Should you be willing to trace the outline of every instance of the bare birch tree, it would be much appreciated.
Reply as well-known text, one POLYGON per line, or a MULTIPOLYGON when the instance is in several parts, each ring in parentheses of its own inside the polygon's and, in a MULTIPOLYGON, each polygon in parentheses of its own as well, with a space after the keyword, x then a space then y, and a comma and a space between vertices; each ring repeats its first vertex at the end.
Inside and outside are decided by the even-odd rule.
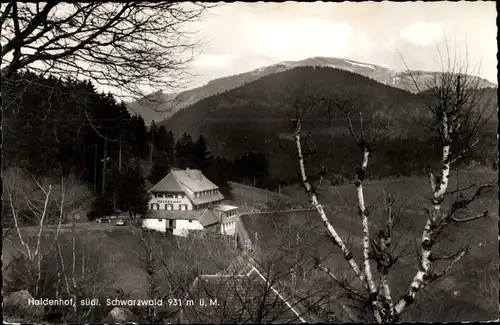
MULTIPOLYGON (((452 268, 467 252, 467 247, 446 256, 439 256, 432 250, 445 227, 453 223, 461 224, 488 217, 488 211, 466 218, 458 218, 457 212, 466 210, 468 206, 492 187, 493 183, 481 185, 471 195, 467 196, 464 189, 457 189, 460 193, 447 209, 443 207, 446 195, 455 192, 449 190, 450 167, 464 156, 479 140, 473 138, 490 117, 481 103, 484 103, 475 78, 468 75, 463 66, 451 61, 453 69, 436 74, 429 92, 422 93, 423 101, 434 119, 433 129, 441 139, 442 153, 439 174, 430 173, 431 202, 432 208, 428 210, 428 217, 421 235, 419 246, 419 259, 417 270, 406 291, 399 299, 395 300, 387 274, 396 261, 392 251, 394 218, 392 207, 393 201, 390 196, 386 198, 386 225, 376 233, 371 228, 374 223, 370 211, 366 208, 363 184, 371 155, 376 148, 376 142, 383 145, 383 133, 375 132, 370 135, 366 132, 362 114, 359 118, 359 127, 356 128, 350 112, 343 103, 333 102, 345 117, 352 137, 361 151, 360 165, 356 170, 355 185, 356 189, 359 215, 363 229, 362 244, 362 266, 357 263, 352 253, 329 220, 308 175, 303 151, 302 124, 303 116, 314 106, 309 99, 295 106, 295 116, 291 119, 295 132, 295 141, 302 184, 333 242, 342 252, 352 271, 363 286, 363 292, 367 295, 373 316, 377 323, 395 322, 414 302, 419 292, 429 284, 446 276, 452 268), (447 265, 439 270, 437 260, 451 260, 447 265), (378 280, 373 269, 372 261, 376 263, 380 275, 378 280), (452 148, 459 148, 456 152, 452 152, 452 148)), ((333 279, 336 275, 324 269, 333 279)), ((387 131, 380 127, 379 131, 387 131)))
POLYGON ((66 221, 67 216, 80 208, 82 203, 88 196, 88 192, 83 185, 79 184, 71 177, 67 179, 62 178, 58 184, 47 179, 37 180, 14 168, 3 172, 5 191, 4 201, 9 207, 9 215, 4 217, 12 220, 12 230, 4 234, 4 239, 11 252, 13 250, 11 261, 6 265, 4 283, 10 291, 15 290, 26 289, 36 298, 73 298, 74 304, 57 312, 64 321, 81 321, 92 313, 92 309, 79 306, 76 302, 84 293, 86 299, 97 297, 109 283, 103 272, 105 267, 96 251, 94 243, 77 234, 74 219, 71 228, 71 234, 68 241, 66 221))

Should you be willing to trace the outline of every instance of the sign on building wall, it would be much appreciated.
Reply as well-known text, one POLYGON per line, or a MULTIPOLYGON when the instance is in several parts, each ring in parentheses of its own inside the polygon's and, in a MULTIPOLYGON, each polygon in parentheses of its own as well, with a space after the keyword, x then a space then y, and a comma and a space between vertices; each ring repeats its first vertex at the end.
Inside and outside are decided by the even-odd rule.
POLYGON ((179 204, 183 202, 180 200, 157 200, 158 203, 174 204, 179 204))

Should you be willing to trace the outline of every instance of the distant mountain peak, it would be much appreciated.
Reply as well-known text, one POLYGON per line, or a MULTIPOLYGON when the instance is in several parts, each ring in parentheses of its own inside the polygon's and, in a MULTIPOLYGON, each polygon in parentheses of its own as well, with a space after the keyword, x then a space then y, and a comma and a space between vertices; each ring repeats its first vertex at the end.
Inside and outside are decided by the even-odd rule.
MULTIPOLYGON (((205 98, 211 96, 233 89, 271 74, 283 72, 294 68, 307 66, 320 67, 325 67, 344 70, 364 76, 390 86, 411 91, 413 92, 411 78, 406 71, 401 71, 395 70, 379 65, 361 62, 349 59, 317 56, 296 61, 283 61, 267 66, 258 68, 248 72, 216 79, 209 81, 206 85, 182 92, 178 94, 165 94, 161 90, 147 96, 145 98, 154 98, 156 102, 160 101, 160 103, 155 109, 163 113, 157 113, 142 102, 138 101, 129 104, 130 107, 141 115, 148 124, 153 120, 157 122, 169 118, 180 110, 205 98)), ((426 78, 435 74, 435 72, 418 71, 418 78, 426 78)), ((484 87, 497 87, 492 83, 480 78, 484 87)))

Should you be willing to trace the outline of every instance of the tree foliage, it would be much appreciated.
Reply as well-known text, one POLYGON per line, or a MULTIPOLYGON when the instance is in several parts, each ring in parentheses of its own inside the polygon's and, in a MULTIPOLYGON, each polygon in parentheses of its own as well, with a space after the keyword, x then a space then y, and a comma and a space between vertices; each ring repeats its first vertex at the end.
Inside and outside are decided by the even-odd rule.
POLYGON ((123 211, 128 211, 131 216, 134 217, 138 214, 142 215, 146 213, 149 196, 146 190, 145 179, 140 170, 139 165, 136 161, 135 163, 127 164, 126 168, 121 172, 120 185, 117 192, 117 208, 123 211))
POLYGON ((172 162, 169 158, 168 154, 165 152, 157 152, 154 156, 153 163, 148 179, 152 184, 156 184, 162 179, 169 173, 172 166, 172 162))
POLYGON ((212 158, 208 149, 207 143, 203 135, 200 135, 196 142, 194 143, 193 152, 194 167, 200 170, 205 173, 207 172, 208 168, 211 164, 212 158))
POLYGON ((4 141, 4 157, 6 166, 20 166, 31 174, 49 176, 74 173, 96 188, 101 186, 104 150, 106 145, 106 154, 113 164, 118 164, 121 146, 122 162, 131 157, 145 157, 147 146, 146 128, 141 117, 130 115, 123 103, 119 103, 112 95, 99 93, 89 81, 80 82, 75 80, 41 76, 33 73, 17 74, 6 80, 2 80, 4 85, 2 96, 4 117, 2 121, 4 141), (102 136, 106 136, 115 141, 105 141, 102 136))
MULTIPOLYGON (((439 140, 421 125, 432 125, 432 115, 425 108, 425 103, 421 95, 388 86, 354 73, 325 67, 300 67, 264 77, 237 88, 209 97, 181 110, 163 124, 177 135, 187 132, 193 134, 203 134, 214 156, 220 156, 230 160, 238 159, 249 151, 265 153, 272 177, 292 182, 298 181, 295 166, 286 162, 295 159, 292 131, 289 126, 286 111, 293 106, 298 99, 309 98, 326 98, 339 102, 355 98, 358 109, 363 114, 364 122, 379 125, 394 125, 394 129, 386 145, 378 149, 380 153, 370 162, 371 178, 407 176, 427 173, 428 165, 438 163, 439 140), (432 157, 431 162, 425 157, 432 157)), ((323 101, 304 118, 303 129, 314 137, 316 148, 308 148, 307 152, 311 173, 318 174, 321 170, 320 165, 329 166, 344 178, 352 177, 351 165, 358 163, 350 153, 357 148, 351 137, 345 120, 340 112, 329 105, 328 101, 323 101)), ((473 148, 470 155, 459 163, 466 165, 473 159, 490 167, 495 167, 496 156, 493 151, 492 141, 473 148)), ((467 95, 471 98, 492 98, 480 104, 489 114, 496 111, 496 89, 485 88, 476 90, 480 95, 467 95)), ((490 123, 483 129, 481 137, 496 138, 496 123, 490 123)))

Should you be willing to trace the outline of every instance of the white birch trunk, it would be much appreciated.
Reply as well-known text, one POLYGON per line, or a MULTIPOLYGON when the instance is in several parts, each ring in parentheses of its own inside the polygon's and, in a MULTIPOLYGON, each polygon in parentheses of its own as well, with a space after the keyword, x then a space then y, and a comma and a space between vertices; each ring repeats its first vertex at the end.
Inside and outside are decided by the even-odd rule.
POLYGON ((40 219, 39 227, 39 231, 37 237, 37 242, 33 258, 37 258, 37 272, 36 277, 37 275, 37 280, 35 290, 35 295, 38 295, 39 285, 39 283, 41 279, 41 267, 42 255, 40 252, 42 232, 43 230, 43 223, 44 223, 47 212, 48 204, 50 197, 51 190, 52 186, 50 184, 48 192, 45 192, 45 191, 39 184, 39 186, 45 194, 46 196, 44 204, 44 208, 40 219))
POLYGON ((17 217, 16 209, 14 208, 12 195, 9 191, 9 199, 11 207, 13 217, 14 221, 14 225, 16 229, 22 245, 25 247, 26 251, 27 252, 23 255, 27 256, 30 261, 32 261, 33 257, 31 250, 29 246, 24 240, 22 234, 21 234, 17 217))
POLYGON ((406 308, 413 303, 416 297, 417 293, 427 285, 430 274, 431 261, 429 259, 434 242, 433 236, 434 234, 432 229, 433 225, 441 219, 441 205, 447 190, 449 182, 450 166, 451 140, 449 134, 448 117, 444 112, 442 120, 442 138, 443 142, 441 178, 439 182, 435 182, 435 177, 431 175, 431 187, 433 191, 432 199, 433 207, 433 213, 430 214, 425 224, 421 239, 421 257, 418 270, 412 280, 406 293, 398 302, 395 307, 395 311, 397 315, 401 314, 406 308))
POLYGON ((299 161, 299 165, 302 181, 308 195, 310 197, 311 203, 318 213, 334 242, 341 250, 345 258, 356 275, 364 283, 364 275, 354 259, 352 254, 329 221, 322 206, 319 202, 307 178, 304 159, 301 146, 301 130, 300 119, 297 122, 295 139, 299 161))
POLYGON ((378 309, 377 288, 373 276, 370 263, 370 237, 368 217, 368 213, 365 206, 363 188, 362 184, 368 164, 369 156, 369 152, 367 148, 363 148, 363 159, 360 172, 358 170, 356 183, 359 213, 362 220, 363 234, 363 256, 364 272, 366 283, 370 293, 370 298, 375 318, 378 323, 382 322, 378 309))

